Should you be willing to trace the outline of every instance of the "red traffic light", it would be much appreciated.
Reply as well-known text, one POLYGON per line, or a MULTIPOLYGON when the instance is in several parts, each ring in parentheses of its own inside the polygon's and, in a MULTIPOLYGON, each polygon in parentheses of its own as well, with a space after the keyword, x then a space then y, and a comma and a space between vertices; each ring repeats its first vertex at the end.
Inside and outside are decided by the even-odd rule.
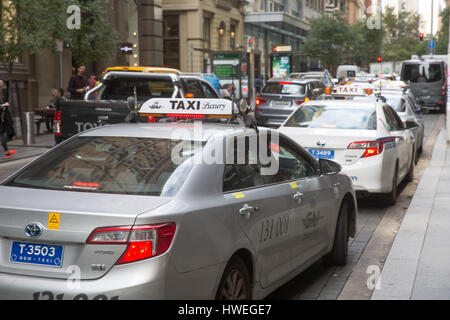
POLYGON ((420 41, 423 41, 424 37, 424 34, 422 33, 420 33, 419 36, 420 41))
POLYGON ((382 57, 378 56, 377 58, 377 62, 382 62, 382 57))

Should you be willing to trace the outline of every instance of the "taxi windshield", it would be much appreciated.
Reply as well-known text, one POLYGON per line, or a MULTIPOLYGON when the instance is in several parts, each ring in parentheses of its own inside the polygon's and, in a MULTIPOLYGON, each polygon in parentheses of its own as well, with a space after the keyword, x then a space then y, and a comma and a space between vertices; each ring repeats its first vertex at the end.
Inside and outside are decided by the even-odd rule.
POLYGON ((359 130, 376 130, 376 112, 375 108, 350 108, 346 106, 323 106, 307 105, 300 108, 292 115, 285 125, 287 127, 313 128, 334 129, 359 130))
POLYGON ((190 161, 195 154, 203 149, 204 143, 184 140, 124 137, 77 137, 64 144, 40 158, 39 160, 7 181, 4 185, 16 187, 101 193, 162 196, 171 197, 176 195, 191 171, 195 161, 190 161))
POLYGON ((279 94, 294 95, 304 95, 305 93, 305 86, 306 85, 287 82, 281 82, 277 83, 269 83, 263 88, 262 93, 269 94, 276 94, 281 95, 279 94))

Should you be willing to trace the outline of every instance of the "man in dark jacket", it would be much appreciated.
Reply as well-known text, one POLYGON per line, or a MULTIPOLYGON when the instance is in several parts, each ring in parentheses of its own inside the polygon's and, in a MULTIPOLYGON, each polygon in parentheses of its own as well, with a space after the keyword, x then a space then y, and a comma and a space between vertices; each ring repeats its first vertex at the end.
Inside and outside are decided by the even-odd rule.
POLYGON ((4 150, 5 154, 5 158, 9 158, 16 153, 16 150, 8 150, 7 142, 13 138, 15 134, 13 123, 14 123, 10 112, 9 111, 9 103, 4 101, 2 91, 1 89, 3 85, 3 81, 0 80, 0 142, 4 150))
POLYGON ((81 64, 82 65, 79 65, 77 69, 77 73, 76 73, 70 78, 68 86, 68 90, 70 93, 70 99, 73 100, 83 100, 86 89, 89 85, 88 81, 84 74, 85 74, 86 69, 85 65, 81 64))

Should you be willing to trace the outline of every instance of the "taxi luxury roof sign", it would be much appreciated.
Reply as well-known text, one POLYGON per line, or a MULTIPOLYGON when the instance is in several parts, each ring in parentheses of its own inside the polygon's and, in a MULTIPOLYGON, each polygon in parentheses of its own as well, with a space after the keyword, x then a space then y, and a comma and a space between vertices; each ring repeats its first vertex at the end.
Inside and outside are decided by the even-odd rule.
POLYGON ((232 101, 224 99, 182 99, 160 98, 154 98, 144 103, 139 112, 140 116, 152 116, 159 117, 157 116, 175 117, 198 118, 212 117, 215 118, 232 118, 234 115, 234 105, 232 101))

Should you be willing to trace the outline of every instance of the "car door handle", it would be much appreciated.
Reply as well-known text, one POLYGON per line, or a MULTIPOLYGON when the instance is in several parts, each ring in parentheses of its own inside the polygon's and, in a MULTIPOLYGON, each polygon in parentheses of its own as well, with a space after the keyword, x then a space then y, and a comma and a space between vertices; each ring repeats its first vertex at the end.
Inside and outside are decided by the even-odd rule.
POLYGON ((296 192, 298 193, 294 194, 293 199, 299 204, 301 204, 304 199, 304 194, 300 192, 296 192))
POLYGON ((249 204, 244 204, 244 205, 239 211, 240 215, 246 217, 244 218, 249 219, 253 213, 259 210, 259 207, 254 207, 247 205, 249 204))

